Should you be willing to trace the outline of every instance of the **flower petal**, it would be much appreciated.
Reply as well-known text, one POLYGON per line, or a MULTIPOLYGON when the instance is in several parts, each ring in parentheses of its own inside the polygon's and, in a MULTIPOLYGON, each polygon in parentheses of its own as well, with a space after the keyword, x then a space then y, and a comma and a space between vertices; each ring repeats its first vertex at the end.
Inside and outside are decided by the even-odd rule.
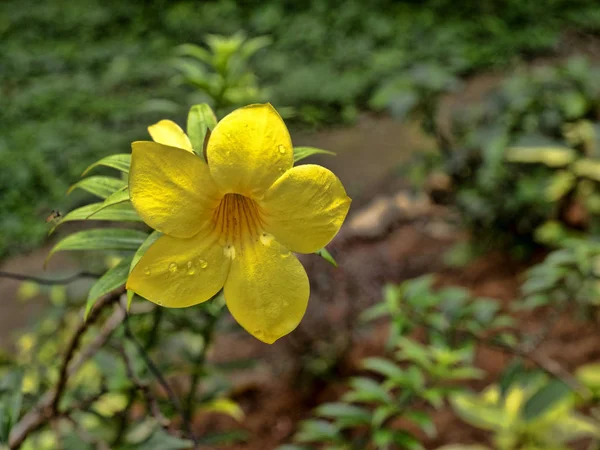
POLYGON ((197 304, 208 300, 222 288, 227 277, 231 260, 225 256, 223 248, 217 244, 217 237, 213 234, 207 233, 208 227, 192 238, 182 239, 166 236, 160 237, 148 250, 143 256, 130 275, 127 282, 127 289, 132 290, 141 296, 159 305, 174 308, 181 308, 197 304))
POLYGON ((191 237, 199 231, 203 223, 210 218, 210 214, 220 201, 221 196, 210 175, 207 165, 197 156, 184 150, 148 141, 141 141, 132 143, 132 157, 129 178, 129 187, 130 197, 134 207, 145 222, 151 227, 168 235, 181 238, 191 237))
POLYGON ((210 170, 214 180, 223 192, 240 194, 259 199, 276 179, 293 166, 293 148, 289 133, 283 121, 275 109, 269 104, 263 105, 252 105, 235 110, 220 121, 212 132, 207 147, 207 158, 210 170))
POLYGON ((193 152, 192 145, 188 137, 185 133, 175 122, 168 120, 162 120, 148 127, 148 131, 154 141, 158 143, 180 148, 188 151, 193 152))
POLYGON ((329 169, 316 165, 301 165, 289 170, 273 184, 259 203, 263 212, 264 228, 291 251, 302 253, 312 253, 325 246, 338 232, 348 212, 351 201, 339 179, 329 169))
POLYGON ((310 290, 307 274, 295 255, 276 241, 273 236, 264 234, 258 240, 251 242, 246 241, 242 248, 237 248, 224 289, 225 300, 229 310, 238 323, 251 334, 263 342, 270 344, 295 329, 301 320, 306 310, 310 290))

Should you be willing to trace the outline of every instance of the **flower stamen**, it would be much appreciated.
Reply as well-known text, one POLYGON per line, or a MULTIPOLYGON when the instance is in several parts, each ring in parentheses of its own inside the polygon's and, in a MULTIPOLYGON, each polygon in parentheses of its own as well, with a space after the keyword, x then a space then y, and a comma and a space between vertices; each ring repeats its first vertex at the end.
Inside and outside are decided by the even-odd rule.
POLYGON ((231 247, 242 247, 245 240, 250 239, 254 240, 258 238, 263 228, 260 209, 259 205, 253 200, 240 194, 230 194, 225 195, 216 209, 213 214, 213 225, 214 229, 218 235, 219 242, 232 256, 236 253, 231 251, 231 247))

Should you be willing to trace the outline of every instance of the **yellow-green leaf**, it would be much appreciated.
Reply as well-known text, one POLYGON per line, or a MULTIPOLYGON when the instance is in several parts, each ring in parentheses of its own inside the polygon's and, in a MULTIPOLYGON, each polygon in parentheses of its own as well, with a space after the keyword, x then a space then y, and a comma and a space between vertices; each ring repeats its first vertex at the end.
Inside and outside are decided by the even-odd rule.
POLYGON ((549 167, 563 167, 568 165, 574 161, 577 155, 573 149, 566 147, 511 147, 506 150, 505 159, 510 162, 519 163, 538 163, 543 164, 549 167))
POLYGON ((120 204, 129 201, 129 191, 126 185, 125 187, 115 192, 105 199, 92 213, 88 215, 87 219, 91 218, 104 209, 114 205, 120 204))
POLYGON ((90 165, 82 174, 83 177, 90 171, 96 167, 100 166, 104 166, 116 169, 124 173, 128 173, 129 171, 131 160, 131 154, 115 154, 106 157, 90 165))
POLYGON ((116 289, 125 284, 129 273, 129 269, 131 262, 131 258, 123 258, 118 264, 107 271, 103 276, 99 278, 89 291, 84 316, 84 320, 86 320, 95 302, 102 296, 116 289))
POLYGON ((204 158, 203 153, 203 147, 207 130, 213 130, 217 123, 216 116, 208 104, 204 103, 192 106, 189 111, 187 121, 187 133, 195 153, 204 158))
POLYGON ((67 194, 69 194, 78 188, 86 191, 103 199, 107 198, 107 197, 120 189, 123 189, 127 184, 125 180, 111 177, 101 176, 92 176, 79 181, 74 184, 68 189, 67 194))
POLYGON ((312 147, 294 147, 293 152, 294 150, 294 162, 297 162, 312 155, 317 154, 325 154, 335 156, 335 153, 327 150, 320 149, 312 147))
POLYGON ((135 251, 145 241, 147 234, 143 232, 135 230, 114 228, 105 228, 103 229, 95 229, 82 231, 71 234, 67 236, 56 244, 51 250, 46 260, 46 263, 53 254, 59 251, 86 250, 126 250, 135 251))
POLYGON ((102 209, 98 209, 104 204, 101 202, 85 205, 70 212, 60 219, 51 229, 49 233, 50 235, 56 228, 56 227, 65 222, 90 219, 90 220, 113 221, 140 222, 142 221, 130 202, 118 203, 102 209))

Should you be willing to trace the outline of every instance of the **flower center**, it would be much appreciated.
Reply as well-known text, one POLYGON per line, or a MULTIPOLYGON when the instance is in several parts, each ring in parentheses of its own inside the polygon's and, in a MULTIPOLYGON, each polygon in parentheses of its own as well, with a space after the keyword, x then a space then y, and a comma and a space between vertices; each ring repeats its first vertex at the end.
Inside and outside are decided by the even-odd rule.
POLYGON ((213 214, 213 221, 215 229, 219 236, 219 243, 227 248, 233 249, 236 246, 242 245, 245 239, 258 239, 263 227, 259 205, 254 200, 239 194, 234 194, 230 193, 225 195, 216 209, 213 214))

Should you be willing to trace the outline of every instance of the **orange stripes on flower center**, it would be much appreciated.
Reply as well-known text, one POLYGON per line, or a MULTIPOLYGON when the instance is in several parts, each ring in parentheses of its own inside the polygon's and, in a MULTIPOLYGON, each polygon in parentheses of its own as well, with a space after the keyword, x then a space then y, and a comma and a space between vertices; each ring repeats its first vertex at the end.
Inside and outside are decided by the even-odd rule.
POLYGON ((254 200, 239 194, 226 194, 221 200, 220 204, 215 210, 213 214, 213 220, 214 228, 219 236, 219 244, 226 246, 234 246, 241 245, 244 239, 257 239, 263 228, 260 207, 254 200))

